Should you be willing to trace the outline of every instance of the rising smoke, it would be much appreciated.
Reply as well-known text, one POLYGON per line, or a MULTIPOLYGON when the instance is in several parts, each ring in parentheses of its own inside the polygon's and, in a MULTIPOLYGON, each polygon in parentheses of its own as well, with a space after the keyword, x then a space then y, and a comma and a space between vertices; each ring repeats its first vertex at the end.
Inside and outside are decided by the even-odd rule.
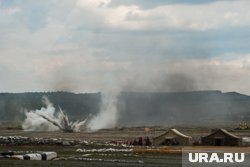
POLYGON ((59 130, 65 132, 79 132, 81 127, 84 127, 90 131, 94 131, 105 128, 112 128, 116 125, 118 117, 117 102, 117 93, 112 93, 106 93, 102 94, 102 101, 99 114, 95 116, 93 116, 90 120, 86 119, 82 121, 77 121, 73 122, 69 121, 68 116, 62 111, 60 107, 58 112, 56 109, 47 97, 43 97, 43 103, 47 106, 40 109, 29 111, 25 111, 26 118, 22 124, 22 128, 26 131, 57 131, 59 130))
MULTIPOLYGON (((92 131, 104 128, 111 128, 115 127, 118 119, 122 117, 123 111, 119 112, 117 108, 117 97, 120 91, 125 92, 184 92, 204 90, 221 90, 226 91, 237 90, 235 86, 242 82, 241 80, 233 80, 231 79, 243 74, 240 70, 233 70, 230 63, 225 65, 222 60, 209 60, 207 61, 192 60, 183 62, 175 61, 170 61, 157 65, 154 64, 150 65, 150 63, 146 66, 134 65, 121 67, 125 69, 121 69, 114 65, 112 66, 108 63, 110 70, 107 75, 105 72, 95 73, 96 71, 91 75, 86 75, 83 80, 81 76, 77 75, 77 72, 82 73, 82 71, 70 70, 62 68, 59 74, 55 73, 57 77, 54 77, 49 85, 51 90, 63 90, 77 92, 83 92, 83 90, 94 91, 103 91, 102 96, 102 100, 99 113, 91 118, 86 125, 88 129, 92 131), (117 93, 109 93, 113 91, 117 93), (214 64, 220 64, 219 66, 214 64)), ((36 117, 38 116, 42 126, 40 128, 50 130, 56 128, 57 130, 62 129, 57 127, 48 127, 48 121, 53 125, 48 118, 42 118, 38 114, 32 115, 32 111, 29 117, 36 117)), ((161 110, 166 110, 169 105, 165 106, 161 110)), ((173 110, 179 110, 172 107, 173 110)), ((135 110, 135 112, 140 112, 139 110, 135 110)), ((53 116, 55 111, 51 112, 53 116)), ((46 109, 50 110, 50 106, 46 109)))
POLYGON ((93 117, 90 121, 87 128, 93 131, 105 128, 111 128, 115 127, 118 119, 117 100, 118 94, 114 92, 108 92, 102 94, 102 101, 99 114, 93 117))
POLYGON ((80 131, 80 128, 86 124, 88 118, 82 121, 77 121, 73 122, 69 121, 68 116, 62 111, 60 107, 58 112, 53 105, 49 100, 47 97, 43 97, 43 101, 46 106, 47 107, 43 107, 39 110, 25 111, 26 118, 23 123, 22 128, 27 131, 55 131, 59 130, 65 132, 76 132, 80 131))

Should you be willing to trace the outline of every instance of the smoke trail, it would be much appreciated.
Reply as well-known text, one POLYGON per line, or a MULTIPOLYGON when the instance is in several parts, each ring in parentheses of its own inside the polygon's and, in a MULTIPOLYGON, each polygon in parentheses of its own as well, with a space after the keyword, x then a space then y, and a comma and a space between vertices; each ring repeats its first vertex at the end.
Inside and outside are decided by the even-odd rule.
POLYGON ((112 128, 116 125, 118 117, 117 103, 118 93, 112 92, 107 92, 102 94, 102 101, 100 109, 100 113, 92 118, 89 123, 87 127, 89 128, 87 129, 93 130, 93 131, 105 128, 112 128))
POLYGON ((48 99, 47 97, 43 97, 43 101, 46 106, 45 109, 43 106, 40 110, 30 111, 31 112, 25 111, 26 118, 24 121, 22 126, 24 130, 29 131, 53 131, 60 130, 64 132, 75 132, 80 131, 80 127, 85 125, 87 121, 88 118, 84 119, 86 120, 80 121, 70 122, 67 115, 62 111, 60 107, 59 108, 59 112, 56 112, 56 110, 53 105, 48 99))
POLYGON ((40 108, 42 109, 31 111, 25 111, 25 114, 26 118, 23 123, 22 126, 22 128, 26 131, 55 131, 60 129, 49 122, 39 115, 48 115, 46 116, 55 120, 57 118, 53 115, 55 115, 55 109, 53 105, 48 99, 48 98, 44 96, 42 99, 43 103, 47 106, 45 107, 40 108))

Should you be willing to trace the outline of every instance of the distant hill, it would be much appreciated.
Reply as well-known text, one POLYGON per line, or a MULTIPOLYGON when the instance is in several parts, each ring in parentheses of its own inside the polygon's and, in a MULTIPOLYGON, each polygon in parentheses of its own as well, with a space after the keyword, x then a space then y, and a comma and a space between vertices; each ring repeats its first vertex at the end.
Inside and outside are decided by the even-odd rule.
POLYGON ((209 121, 213 122, 216 121, 236 121, 243 120, 247 121, 250 120, 250 96, 243 95, 235 92, 223 93, 220 91, 198 91, 196 92, 190 92, 168 93, 139 93, 131 92, 123 93, 121 98, 124 104, 124 108, 122 110, 121 122, 145 122, 145 121, 149 124, 182 124, 189 123, 187 124, 197 123, 201 123, 204 121, 208 122, 209 121))
POLYGON ((8 121, 24 119, 24 115, 20 111, 23 109, 32 110, 39 109, 45 106, 42 101, 42 97, 44 96, 48 97, 50 101, 54 104, 55 108, 59 106, 68 113, 70 118, 77 119, 80 117, 84 117, 91 113, 95 114, 99 112, 99 109, 101 97, 101 93, 92 93, 78 94, 66 92, 40 92, 38 93, 0 93, 0 120, 8 121))
MULTIPOLYGON (((195 92, 161 93, 129 92, 122 92, 118 99, 119 123, 127 125, 131 124, 148 125, 185 124, 201 123, 204 121, 208 121, 212 122, 217 121, 250 121, 250 96, 245 95, 234 92, 223 93, 220 91, 197 91, 195 92)), ((44 95, 48 97, 54 104, 56 108, 59 105, 67 112, 70 118, 77 119, 84 117, 90 113, 96 114, 100 111, 101 93, 94 93, 78 94, 66 92, 46 92, 44 93, 0 93, 0 120, 20 120, 24 119, 24 115, 19 112, 22 108, 31 109, 40 109, 43 105, 41 100, 44 95)))

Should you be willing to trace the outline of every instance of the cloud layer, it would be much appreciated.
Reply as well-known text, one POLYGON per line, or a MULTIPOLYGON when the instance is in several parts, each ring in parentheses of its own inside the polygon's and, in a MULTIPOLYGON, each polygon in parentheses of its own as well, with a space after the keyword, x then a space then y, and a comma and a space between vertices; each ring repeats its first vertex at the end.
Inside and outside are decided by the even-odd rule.
POLYGON ((224 91, 238 91, 242 93, 250 94, 250 87, 248 87, 250 72, 250 49, 248 45, 250 41, 250 13, 248 9, 250 2, 246 0, 233 1, 233 0, 210 1, 182 0, 175 1, 169 0, 164 1, 160 0, 153 1, 143 0, 130 1, 112 0, 53 0, 49 2, 40 0, 36 1, 28 0, 24 2, 15 0, 8 1, 0 0, 0 91, 9 92, 38 91, 65 90, 77 92, 93 92, 112 89, 130 91, 180 91, 212 89, 218 89, 224 91))

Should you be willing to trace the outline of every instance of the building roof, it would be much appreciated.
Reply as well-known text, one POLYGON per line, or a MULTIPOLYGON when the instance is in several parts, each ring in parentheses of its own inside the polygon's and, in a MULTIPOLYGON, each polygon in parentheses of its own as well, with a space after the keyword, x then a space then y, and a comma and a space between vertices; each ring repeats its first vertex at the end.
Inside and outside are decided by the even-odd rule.
POLYGON ((189 136, 185 135, 177 130, 178 129, 171 129, 169 130, 163 134, 159 136, 155 137, 155 139, 159 138, 166 135, 171 132, 181 137, 186 138, 192 138, 189 136))
POLYGON ((230 137, 239 139, 241 138, 231 133, 224 129, 219 129, 214 132, 204 137, 208 137, 213 135, 219 132, 221 132, 226 135, 230 136, 230 137))

